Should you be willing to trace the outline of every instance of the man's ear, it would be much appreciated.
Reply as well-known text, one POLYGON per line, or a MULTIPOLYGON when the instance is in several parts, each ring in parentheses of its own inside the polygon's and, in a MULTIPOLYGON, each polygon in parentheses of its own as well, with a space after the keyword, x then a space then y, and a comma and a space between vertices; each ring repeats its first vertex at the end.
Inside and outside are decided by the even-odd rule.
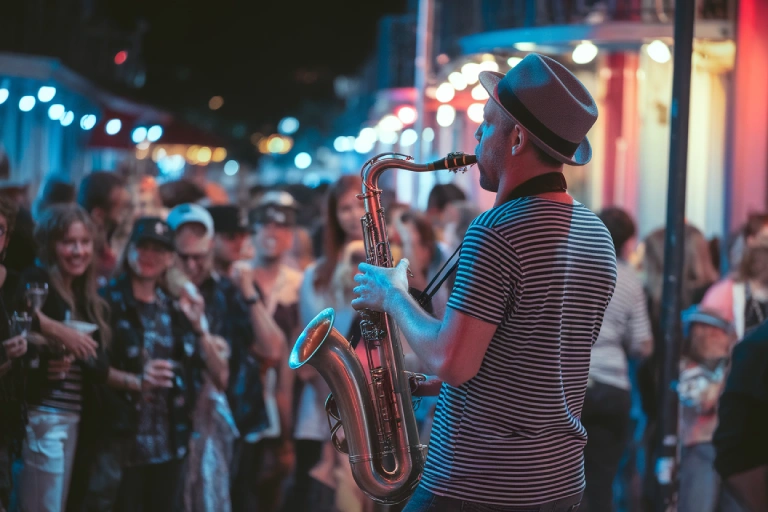
POLYGON ((520 126, 516 124, 510 134, 511 149, 510 150, 512 156, 519 156, 528 143, 528 139, 527 134, 520 126))

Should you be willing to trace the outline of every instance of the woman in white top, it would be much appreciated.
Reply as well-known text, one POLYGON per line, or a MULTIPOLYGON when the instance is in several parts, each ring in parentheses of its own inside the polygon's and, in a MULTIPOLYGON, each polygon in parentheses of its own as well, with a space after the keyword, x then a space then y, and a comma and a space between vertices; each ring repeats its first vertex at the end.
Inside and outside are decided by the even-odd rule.
MULTIPOLYGON (((346 244, 363 239, 360 218, 365 214, 362 202, 356 197, 363 187, 359 176, 342 176, 329 190, 324 221, 324 254, 320 260, 306 268, 299 299, 300 325, 307 325, 320 311, 332 306, 336 311, 335 328, 344 335, 348 335, 356 318, 356 311, 350 306, 351 298, 343 289, 341 275, 350 264, 343 259, 346 244)), ((293 502, 288 509, 298 511, 307 510, 320 511, 333 506, 333 489, 337 488, 332 453, 327 451, 323 460, 324 445, 329 444, 330 435, 324 406, 325 400, 330 391, 324 381, 314 369, 306 365, 296 371, 303 384, 296 417, 294 435, 296 446, 296 473, 294 490, 291 494, 293 502), (325 486, 327 492, 316 493, 325 486)))

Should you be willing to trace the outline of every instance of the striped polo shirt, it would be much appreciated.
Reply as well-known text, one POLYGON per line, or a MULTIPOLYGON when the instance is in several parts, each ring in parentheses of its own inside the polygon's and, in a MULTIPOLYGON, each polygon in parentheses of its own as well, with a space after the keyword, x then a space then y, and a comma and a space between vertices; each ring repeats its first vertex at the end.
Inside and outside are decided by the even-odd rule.
POLYGON ((583 450, 587 437, 580 418, 588 377, 591 348, 599 333, 603 316, 612 294, 617 276, 615 250, 609 233, 601 221, 581 203, 565 204, 536 197, 523 197, 480 214, 467 231, 461 252, 459 268, 448 307, 498 326, 476 376, 458 388, 444 383, 439 398, 422 485, 434 494, 469 501, 505 506, 533 506, 576 494, 584 490, 583 450))

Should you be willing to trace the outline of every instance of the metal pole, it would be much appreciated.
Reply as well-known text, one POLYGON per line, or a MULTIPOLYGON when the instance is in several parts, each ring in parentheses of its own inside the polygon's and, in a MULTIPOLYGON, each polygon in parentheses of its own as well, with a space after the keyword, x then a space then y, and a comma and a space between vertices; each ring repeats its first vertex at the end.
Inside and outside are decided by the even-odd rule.
POLYGON ((680 345, 682 335, 681 320, 681 301, 684 247, 686 185, 690 99, 695 0, 677 0, 674 27, 674 67, 670 126, 671 136, 669 162, 667 217, 665 236, 663 293, 662 298, 661 326, 664 338, 661 347, 662 372, 660 382, 658 437, 654 452, 654 468, 657 485, 654 508, 655 512, 673 512, 677 510, 677 469, 679 457, 678 426, 679 404, 676 386, 679 375, 680 345))
MULTIPOLYGON (((418 140, 414 147, 414 160, 421 163, 424 159, 422 153, 425 110, 425 92, 428 85, 432 67, 433 39, 434 0, 419 0, 419 7, 417 23, 417 39, 414 82, 415 92, 415 108, 417 112, 417 119, 414 125, 414 129, 418 135, 418 140)), ((418 199, 419 187, 419 173, 407 173, 413 185, 413 192, 412 196, 414 204, 418 199)))

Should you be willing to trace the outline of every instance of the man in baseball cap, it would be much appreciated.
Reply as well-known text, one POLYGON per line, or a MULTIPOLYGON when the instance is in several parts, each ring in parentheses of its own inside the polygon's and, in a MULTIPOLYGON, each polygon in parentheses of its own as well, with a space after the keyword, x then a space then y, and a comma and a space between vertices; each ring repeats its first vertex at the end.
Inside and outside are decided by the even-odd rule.
MULTIPOLYGON (((205 304, 205 314, 211 333, 224 338, 230 349, 227 395, 231 411, 242 438, 247 439, 261 431, 267 420, 262 388, 260 360, 277 360, 285 340, 266 313, 252 284, 245 289, 216 268, 215 255, 223 253, 225 258, 239 259, 229 255, 239 254, 236 245, 247 237, 248 225, 242 222, 237 207, 215 206, 207 210, 199 205, 186 203, 177 206, 169 212, 168 221, 176 229, 175 246, 180 268, 199 291, 205 304)), ((238 455, 230 476, 232 483, 243 481, 250 484, 254 453, 251 446, 238 445, 236 451, 238 455)), ((233 491, 233 510, 243 510, 241 506, 233 491)))
POLYGON ((196 204, 186 203, 175 207, 168 213, 168 223, 176 233, 175 248, 180 268, 198 289, 210 275, 213 268, 213 251, 214 221, 206 209, 196 204))

